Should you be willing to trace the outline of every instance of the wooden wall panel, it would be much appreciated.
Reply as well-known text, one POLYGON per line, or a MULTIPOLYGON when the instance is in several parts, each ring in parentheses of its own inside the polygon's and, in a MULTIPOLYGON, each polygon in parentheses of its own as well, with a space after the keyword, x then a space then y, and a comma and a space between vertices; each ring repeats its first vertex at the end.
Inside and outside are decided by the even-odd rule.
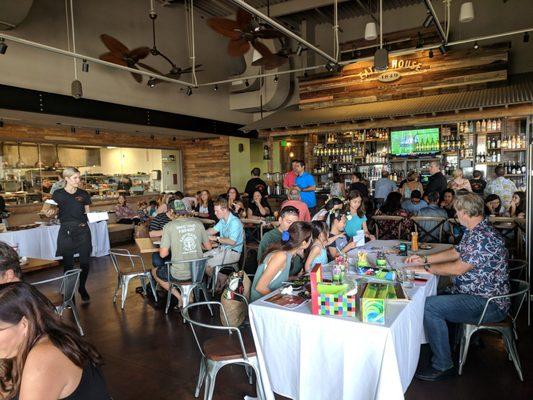
POLYGON ((484 85, 488 82, 506 80, 509 60, 508 54, 509 46, 506 42, 487 47, 463 50, 450 50, 444 56, 437 50, 433 50, 433 58, 429 57, 428 51, 420 51, 401 57, 389 56, 389 67, 388 71, 374 71, 372 61, 358 62, 345 66, 340 73, 335 75, 321 74, 299 81, 300 109, 312 109, 420 96, 452 91, 484 85), (383 74, 396 74, 395 80, 387 81, 383 80, 383 74))
POLYGON ((230 162, 229 141, 229 137, 219 137, 221 138, 186 142, 186 143, 180 147, 183 152, 183 161, 184 189, 185 193, 192 194, 199 190, 208 189, 213 197, 219 194, 225 193, 230 185, 230 162))

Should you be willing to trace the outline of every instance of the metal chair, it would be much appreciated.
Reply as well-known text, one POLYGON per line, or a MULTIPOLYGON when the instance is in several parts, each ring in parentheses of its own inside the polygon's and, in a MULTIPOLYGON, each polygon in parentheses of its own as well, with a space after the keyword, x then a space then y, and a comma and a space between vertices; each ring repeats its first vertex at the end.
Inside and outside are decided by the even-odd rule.
POLYGON ((121 308, 124 309, 128 292, 129 282, 135 278, 139 278, 142 286, 144 295, 147 296, 146 287, 146 278, 150 282, 151 290, 155 300, 157 303, 157 297, 155 289, 155 283, 150 271, 145 269, 144 261, 141 255, 131 254, 129 250, 125 249, 112 249, 110 252, 110 258, 117 274, 117 286, 114 293, 113 300, 115 304, 118 294, 118 290, 121 289, 121 308), (137 267, 139 263, 141 267, 137 267))
POLYGON ((522 278, 525 273, 527 269, 528 265, 527 261, 518 259, 508 259, 508 269, 510 278, 517 279, 522 279, 522 278))
MULTIPOLYGON (((228 365, 237 364, 245 366, 248 374, 250 368, 254 370, 256 375, 256 382, 257 394, 259 399, 266 399, 265 394, 257 359, 254 342, 252 337, 248 330, 242 331, 234 327, 208 324, 197 321, 190 316, 190 311, 193 307, 210 306, 218 306, 227 323, 227 316, 220 302, 211 301, 211 302, 196 303, 189 305, 182 310, 182 317, 189 323, 202 357, 200 364, 200 369, 194 397, 198 398, 202 387, 205 381, 204 400, 211 400, 214 392, 216 377, 221 368, 228 365), (205 328, 215 331, 224 332, 228 335, 218 335, 201 342, 195 327, 205 328)), ((249 376, 251 384, 251 374, 249 376)))
POLYGON ((70 308, 74 317, 76 324, 81 336, 84 336, 84 332, 80 323, 74 299, 75 294, 78 288, 81 269, 74 269, 67 271, 61 276, 33 283, 33 286, 37 286, 55 282, 61 282, 60 287, 59 298, 53 297, 54 296, 49 297, 50 300, 55 307, 57 313, 58 313, 61 317, 65 309, 70 308))
POLYGON ((528 294, 529 286, 528 282, 512 279, 510 280, 511 290, 508 295, 495 296, 488 299, 481 316, 477 324, 462 324, 461 328, 462 335, 460 343, 459 368, 458 372, 460 376, 468 353, 471 336, 476 332, 482 330, 487 330, 493 332, 500 333, 504 339, 504 343, 510 359, 512 360, 517 371, 520 380, 523 381, 523 376, 515 342, 516 334, 515 323, 523 303, 528 294), (497 299, 504 299, 507 298, 511 300, 511 306, 508 317, 504 321, 495 323, 482 323, 488 307, 491 302, 497 299))
POLYGON ((450 233, 452 240, 454 244, 458 244, 461 240, 464 233, 464 228, 459 222, 456 218, 450 218, 449 217, 448 222, 450 229, 450 233))
POLYGON ((376 235, 376 239, 400 239, 402 231, 402 223, 405 217, 398 216, 378 215, 374 215, 372 218, 375 224, 376 235), (386 226, 384 222, 393 222, 390 226, 386 226))
MULTIPOLYGON (((205 283, 203 280, 207 262, 210 257, 202 258, 179 262, 166 262, 165 264, 167 272, 167 282, 169 286, 167 297, 167 301, 165 309, 165 314, 168 314, 168 312, 172 296, 172 289, 175 288, 179 291, 182 297, 183 307, 186 307, 189 303, 189 297, 193 290, 197 289, 202 292, 206 301, 209 301, 207 288, 205 283), (171 272, 171 265, 178 264, 188 264, 191 276, 191 280, 187 281, 178 281, 173 278, 171 272)), ((210 306, 209 308, 211 315, 213 314, 210 306)))
POLYGON ((414 223, 415 231, 417 231, 419 235, 419 241, 424 242, 432 242, 441 243, 445 224, 447 222, 447 218, 440 217, 422 216, 412 216, 411 219, 414 223))
MULTIPOLYGON (((209 277, 208 284, 210 287, 213 297, 215 296, 216 286, 218 278, 219 273, 224 270, 232 270, 238 272, 240 268, 240 258, 237 262, 227 263, 224 262, 229 251, 231 251, 229 246, 224 248, 224 252, 221 264, 214 266, 212 275, 209 277)), ((234 246, 244 245, 244 243, 238 243, 234 246)), ((244 234, 243 230, 243 241, 246 241, 244 234)))

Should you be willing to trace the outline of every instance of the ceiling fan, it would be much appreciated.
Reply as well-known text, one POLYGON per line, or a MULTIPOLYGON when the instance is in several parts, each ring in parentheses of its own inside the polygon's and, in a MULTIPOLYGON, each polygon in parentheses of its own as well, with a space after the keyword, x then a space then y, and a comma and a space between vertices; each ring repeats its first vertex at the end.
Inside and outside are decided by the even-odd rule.
MULTIPOLYGON (((142 67, 157 74, 165 76, 174 79, 180 79, 181 75, 193 72, 193 68, 191 67, 183 68, 179 67, 168 57, 159 50, 156 45, 156 27, 155 22, 158 16, 155 10, 154 5, 152 1, 151 6, 149 13, 149 16, 152 22, 153 45, 151 49, 150 48, 150 53, 155 56, 159 56, 166 60, 171 66, 171 70, 166 74, 162 73, 156 69, 150 66, 143 64, 138 64, 142 67)), ((153 87, 159 83, 164 82, 163 80, 155 78, 150 78, 148 82, 148 86, 153 87)), ((198 64, 194 67, 195 72, 204 71, 198 68, 202 67, 202 64, 198 64)))
POLYGON ((255 20, 251 14, 239 8, 236 16, 236 20, 232 20, 220 17, 213 17, 207 20, 207 24, 218 33, 230 39, 227 50, 229 55, 233 57, 238 57, 242 56, 248 52, 252 46, 261 53, 262 57, 269 57, 271 53, 266 46, 262 45, 259 39, 274 39, 282 37, 282 34, 268 25, 255 20), (268 49, 268 53, 264 51, 268 49))
MULTIPOLYGON (((107 34, 101 34, 100 38, 104 44, 110 51, 99 56, 100 59, 106 61, 131 68, 138 69, 137 66, 146 67, 146 65, 139 62, 139 60, 146 58, 150 53, 150 48, 145 46, 136 48, 132 50, 130 50, 121 42, 117 39, 107 34)), ((142 74, 131 73, 136 81, 140 83, 142 80, 142 74)))
POLYGON ((295 55, 300 55, 306 49, 299 45, 297 50, 293 51, 290 47, 288 41, 280 39, 281 45, 281 49, 274 53, 272 53, 270 49, 262 43, 256 41, 254 48, 261 54, 261 58, 255 60, 252 63, 253 66, 260 66, 267 70, 278 68, 284 64, 288 62, 290 56, 295 55))

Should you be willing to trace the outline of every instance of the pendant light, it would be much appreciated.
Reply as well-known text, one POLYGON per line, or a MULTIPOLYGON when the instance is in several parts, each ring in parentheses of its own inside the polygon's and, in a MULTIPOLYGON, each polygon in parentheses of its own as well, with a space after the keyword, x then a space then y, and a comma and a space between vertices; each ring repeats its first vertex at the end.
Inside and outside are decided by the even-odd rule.
POLYGON ((63 167, 61 162, 59 160, 58 145, 56 144, 55 146, 56 160, 54 164, 54 168, 57 169, 61 169, 63 167))
POLYGON ((380 14, 379 18, 380 30, 380 47, 376 51, 374 57, 374 69, 378 71, 382 71, 388 69, 388 51, 383 48, 383 38, 382 21, 383 17, 382 6, 382 0, 380 0, 380 14))
POLYGON ((41 151, 40 144, 37 144, 38 159, 37 161, 34 165, 35 167, 40 169, 45 168, 45 164, 44 163, 41 159, 41 151))
POLYGON ((470 22, 474 19, 474 12, 473 3, 471 2, 466 2, 461 5, 460 12, 459 20, 461 23, 465 23, 470 22))
POLYGON ((23 168, 25 167, 25 163, 21 160, 20 147, 20 142, 17 142, 18 162, 17 160, 16 167, 19 168, 23 168))
POLYGON ((365 27, 365 31, 364 36, 365 40, 370 41, 375 40, 377 37, 377 30, 375 22, 368 22, 365 27))

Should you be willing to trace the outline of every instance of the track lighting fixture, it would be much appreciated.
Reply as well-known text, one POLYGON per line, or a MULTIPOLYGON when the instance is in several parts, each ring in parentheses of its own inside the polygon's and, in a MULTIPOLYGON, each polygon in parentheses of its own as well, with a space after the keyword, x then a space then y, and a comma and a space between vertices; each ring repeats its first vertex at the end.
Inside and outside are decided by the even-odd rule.
POLYGON ((479 45, 477 41, 474 43, 473 49, 474 47, 474 50, 478 50, 479 49, 479 45))
POLYGON ((277 75, 273 77, 275 78, 273 79, 274 83, 278 83, 279 78, 278 77, 277 75))
POLYGON ((424 45, 424 41, 422 37, 421 32, 418 32, 418 37, 416 45, 416 48, 422 48, 424 45))
POLYGON ((330 61, 325 65, 326 70, 329 72, 337 72, 341 69, 340 68, 339 64, 334 63, 330 61))
POLYGON ((155 78, 151 77, 150 77, 147 84, 148 84, 149 87, 152 88, 156 86, 156 82, 155 78))
POLYGON ((434 19, 433 15, 429 12, 428 12, 426 17, 423 23, 423 27, 427 28, 433 23, 434 19))
POLYGON ((297 47, 296 51, 296 55, 299 56, 301 55, 304 50, 304 48, 300 43, 297 47))
POLYGON ((188 88, 187 86, 186 93, 187 96, 191 96, 193 92, 191 87, 189 86, 188 88))
POLYGON ((447 50, 445 45, 443 44, 441 44, 438 49, 439 49, 440 53, 443 55, 445 54, 447 50))
POLYGON ((96 129, 95 132, 96 135, 99 135, 100 134, 100 130, 98 129, 96 129))
POLYGON ((87 61, 88 60, 83 59, 82 64, 82 71, 86 73, 90 72, 89 71, 89 65, 87 61))
POLYGON ((428 53, 429 58, 433 58, 434 54, 433 55, 433 51, 431 48, 428 53))
POLYGON ((215 85, 213 89, 214 91, 218 91, 218 85, 215 85))
POLYGON ((153 140, 155 139, 155 137, 152 133, 152 135, 150 135, 150 139, 153 140))
POLYGON ((76 132, 76 128, 72 126, 71 127, 70 129, 71 133, 75 133, 76 132))
POLYGON ((524 43, 528 43, 529 41, 529 32, 525 32, 523 37, 523 41, 524 43))
POLYGON ((365 25, 365 29, 364 36, 365 40, 370 41, 377 39, 377 32, 376 23, 374 22, 369 22, 365 25))
POLYGON ((8 46, 5 42, 4 38, 0 38, 0 54, 5 54, 7 50, 8 46))
POLYGON ((244 80, 246 81, 244 82, 246 87, 249 87, 250 84, 248 80, 244 80))

